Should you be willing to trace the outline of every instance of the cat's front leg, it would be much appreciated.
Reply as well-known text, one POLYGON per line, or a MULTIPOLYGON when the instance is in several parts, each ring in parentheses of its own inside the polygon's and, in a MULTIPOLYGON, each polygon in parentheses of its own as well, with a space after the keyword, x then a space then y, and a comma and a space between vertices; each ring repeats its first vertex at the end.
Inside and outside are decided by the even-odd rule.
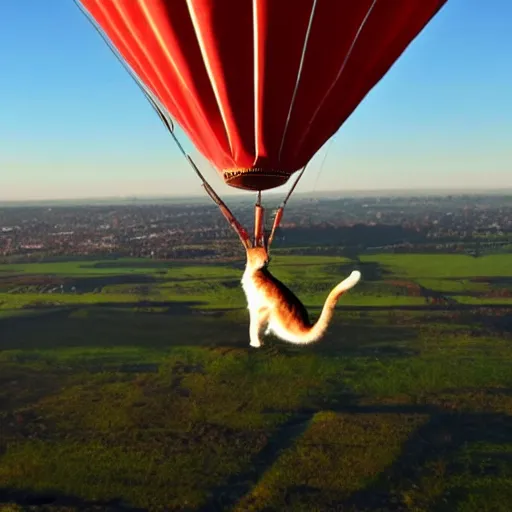
POLYGON ((262 310, 257 310, 255 311, 251 311, 250 316, 250 346, 257 348, 261 347, 260 333, 262 329, 265 318, 264 311, 262 310))
POLYGON ((260 329, 259 328, 259 323, 258 321, 251 318, 250 325, 250 346, 257 348, 261 347, 261 342, 259 336, 260 329))

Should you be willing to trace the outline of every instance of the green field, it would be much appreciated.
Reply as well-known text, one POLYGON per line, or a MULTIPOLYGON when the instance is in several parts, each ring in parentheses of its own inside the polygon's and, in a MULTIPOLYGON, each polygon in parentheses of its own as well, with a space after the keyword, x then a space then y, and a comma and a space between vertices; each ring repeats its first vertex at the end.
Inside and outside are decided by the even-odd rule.
POLYGON ((459 255, 365 255, 356 260, 316 256, 277 256, 271 261, 274 274, 294 290, 315 317, 330 288, 358 267, 364 280, 342 298, 328 335, 317 345, 300 348, 268 338, 260 351, 249 348, 247 314, 240 284, 243 262, 195 265, 139 259, 5 265, 0 266, 0 511, 166 510, 307 511, 509 511, 512 494, 512 255, 494 255, 477 258, 459 255))

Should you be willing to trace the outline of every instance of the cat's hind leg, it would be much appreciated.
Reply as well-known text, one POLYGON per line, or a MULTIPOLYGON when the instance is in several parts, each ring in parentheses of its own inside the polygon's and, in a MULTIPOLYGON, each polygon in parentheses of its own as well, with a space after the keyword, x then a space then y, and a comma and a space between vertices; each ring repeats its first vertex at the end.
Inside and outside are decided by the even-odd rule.
POLYGON ((269 313, 266 319, 266 328, 264 332, 265 335, 269 335, 273 333, 272 329, 270 315, 271 317, 270 313, 269 313))

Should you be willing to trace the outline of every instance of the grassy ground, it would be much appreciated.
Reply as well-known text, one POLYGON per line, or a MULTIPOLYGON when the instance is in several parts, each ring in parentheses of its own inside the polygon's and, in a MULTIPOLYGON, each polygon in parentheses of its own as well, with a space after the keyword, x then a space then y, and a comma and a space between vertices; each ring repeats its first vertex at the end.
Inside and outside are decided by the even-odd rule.
POLYGON ((2 266, 0 283, 0 511, 157 510, 314 510, 509 511, 512 500, 512 369, 511 306, 503 292, 511 291, 512 257, 372 256, 353 262, 339 258, 275 257, 274 273, 295 290, 315 314, 330 287, 358 265, 366 279, 341 302, 332 327, 322 343, 301 349, 269 340, 261 351, 248 348, 247 317, 239 287, 240 269, 235 265, 188 266, 136 261, 2 266), (430 301, 440 293, 446 302, 430 301), (53 274, 51 283, 37 279, 53 274))

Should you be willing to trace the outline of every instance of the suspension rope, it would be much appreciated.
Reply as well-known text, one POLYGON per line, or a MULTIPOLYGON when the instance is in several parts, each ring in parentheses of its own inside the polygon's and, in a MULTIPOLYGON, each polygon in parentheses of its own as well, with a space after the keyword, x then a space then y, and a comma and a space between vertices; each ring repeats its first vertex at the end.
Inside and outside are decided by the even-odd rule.
POLYGON ((280 225, 283 215, 285 206, 290 198, 295 189, 305 172, 309 164, 306 164, 302 169, 296 179, 289 191, 281 203, 276 212, 271 230, 266 243, 267 250, 269 250, 275 236, 275 232, 280 225))
POLYGON ((313 193, 315 193, 317 188, 320 177, 324 169, 324 166, 330 150, 333 143, 335 139, 339 132, 336 132, 327 143, 326 150, 323 156, 320 167, 319 171, 317 174, 313 188, 313 193))

